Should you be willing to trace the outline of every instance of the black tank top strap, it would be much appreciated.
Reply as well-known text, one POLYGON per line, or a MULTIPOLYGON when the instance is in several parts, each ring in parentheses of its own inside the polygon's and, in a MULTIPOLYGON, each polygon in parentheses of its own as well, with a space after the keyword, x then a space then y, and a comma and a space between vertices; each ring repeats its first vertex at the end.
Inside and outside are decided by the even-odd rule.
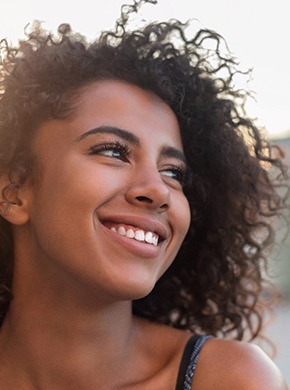
POLYGON ((199 356, 201 350, 204 344, 208 339, 213 336, 201 336, 193 335, 188 341, 185 347, 183 355, 181 361, 179 369, 176 387, 176 390, 190 390, 191 388, 194 373, 199 356))

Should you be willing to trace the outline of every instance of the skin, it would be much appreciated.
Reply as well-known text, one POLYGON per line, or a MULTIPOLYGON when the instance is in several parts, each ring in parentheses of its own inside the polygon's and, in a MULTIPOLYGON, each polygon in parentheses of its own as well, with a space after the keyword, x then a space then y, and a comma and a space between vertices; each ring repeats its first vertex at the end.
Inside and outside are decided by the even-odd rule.
MULTIPOLYGON (((131 301, 144 296, 150 292, 159 278, 172 263, 189 227, 190 215, 188 203, 183 193, 179 171, 185 167, 179 128, 175 115, 168 106, 152 93, 119 81, 105 81, 101 83, 93 83, 82 91, 74 116, 69 120, 45 122, 38 130, 32 144, 35 166, 33 179, 26 181, 16 195, 22 201, 11 206, 5 218, 12 223, 15 246, 15 264, 13 286, 14 298, 0 333, 0 389, 41 390, 51 389, 122 390, 174 389, 183 349, 190 335, 186 332, 134 318, 131 313, 131 301), (160 235, 158 246, 122 236, 111 229, 121 226, 135 230, 140 229, 160 235)), ((264 355, 247 345, 219 340, 209 340, 201 354, 192 389, 233 389, 233 383, 239 383, 239 389, 274 389, 267 384, 275 383, 275 389, 285 389, 277 369, 264 355), (223 371, 230 363, 232 368, 226 376, 223 371), (253 364, 259 368, 258 377, 252 368, 253 364), (244 375, 244 368, 249 375, 244 375)), ((2 176, 2 187, 6 184, 2 176)))

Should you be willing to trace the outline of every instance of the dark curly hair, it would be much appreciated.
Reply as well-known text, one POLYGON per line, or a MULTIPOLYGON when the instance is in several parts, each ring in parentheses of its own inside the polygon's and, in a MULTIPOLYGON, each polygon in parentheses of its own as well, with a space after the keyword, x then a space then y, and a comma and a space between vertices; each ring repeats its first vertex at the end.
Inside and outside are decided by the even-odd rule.
MULTIPOLYGON (((183 188, 191 208, 191 225, 186 238, 174 262, 147 297, 133 302, 133 311, 137 315, 178 328, 217 335, 228 335, 241 340, 246 331, 252 339, 259 333, 262 321, 261 302, 265 276, 263 270, 266 263, 267 249, 273 241, 273 218, 283 214, 288 191, 285 182, 287 174, 280 149, 271 145, 243 110, 243 102, 249 93, 234 87, 237 64, 227 50, 222 54, 220 48, 224 41, 220 35, 207 29, 200 30, 191 38, 187 37, 187 25, 175 20, 164 23, 153 23, 134 31, 128 29, 130 14, 138 11, 139 6, 145 2, 154 3, 154 0, 139 0, 123 8, 115 29, 103 33, 92 43, 79 34, 73 33, 67 24, 59 25, 58 34, 53 34, 43 29, 39 23, 34 23, 30 31, 26 31, 26 38, 15 47, 1 40, 2 60, 0 86, 0 161, 1 173, 9 173, 10 185, 2 190, 2 208, 9 207, 9 193, 33 174, 30 145, 34 133, 40 124, 51 119, 64 119, 72 116, 83 88, 94 81, 111 79, 122 80, 154 92, 170 106, 178 119, 185 153, 190 170, 190 179, 183 188)), ((2 322, 12 297, 11 288, 13 269, 13 239, 9 222, 0 217, 0 315, 2 322)))

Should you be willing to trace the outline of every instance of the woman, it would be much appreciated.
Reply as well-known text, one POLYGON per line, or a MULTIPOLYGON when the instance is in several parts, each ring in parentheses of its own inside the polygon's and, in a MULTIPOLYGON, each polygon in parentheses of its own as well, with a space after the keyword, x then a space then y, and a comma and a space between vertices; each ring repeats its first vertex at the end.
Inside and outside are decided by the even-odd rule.
POLYGON ((284 207, 285 200, 276 188, 284 183, 286 175, 279 151, 271 148, 251 121, 241 113, 239 100, 243 95, 232 88, 234 62, 219 55, 220 36, 209 31, 200 31, 191 41, 185 38, 183 25, 178 22, 155 24, 134 32, 126 32, 130 8, 123 12, 115 32, 104 33, 95 43, 89 44, 66 25, 60 26, 58 38, 36 26, 16 49, 3 42, 2 87, 0 120, 1 142, 1 282, 0 389, 100 389, 287 389, 282 376, 268 357, 256 347, 238 340, 257 337, 261 329, 263 280, 261 266, 265 261, 265 251, 271 242, 271 223, 284 207), (217 42, 216 58, 203 48, 204 41, 217 42), (219 79, 220 68, 228 70, 228 76, 219 79))

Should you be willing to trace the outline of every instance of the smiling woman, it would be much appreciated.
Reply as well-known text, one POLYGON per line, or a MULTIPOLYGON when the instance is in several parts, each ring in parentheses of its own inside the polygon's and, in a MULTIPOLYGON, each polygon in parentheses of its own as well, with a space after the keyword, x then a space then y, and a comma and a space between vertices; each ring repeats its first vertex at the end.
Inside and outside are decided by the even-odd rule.
POLYGON ((61 25, 56 36, 36 25, 16 48, 2 42, 3 59, 1 69, 0 129, 1 202, 0 237, 1 282, 0 389, 84 389, 88 390, 139 389, 241 389, 287 389, 277 368, 263 352, 242 340, 258 336, 263 322, 263 266, 267 264, 265 254, 273 239, 271 225, 274 219, 286 209, 286 198, 280 190, 287 176, 281 153, 264 139, 255 125, 244 114, 239 102, 244 93, 233 88, 232 79, 236 70, 232 59, 219 53, 220 35, 204 29, 191 39, 185 37, 185 26, 178 21, 151 24, 137 31, 127 32, 127 19, 145 1, 138 1, 131 7, 125 7, 114 31, 104 32, 92 45, 65 25, 61 25), (206 50, 208 40, 216 43, 216 50, 206 50), (227 70, 228 75, 221 79, 219 69, 227 70))
MULTIPOLYGON (((62 288, 66 288, 78 296, 83 291, 98 300, 99 296, 130 300, 148 295, 157 281, 172 262, 188 230, 190 215, 188 202, 182 190, 182 178, 179 172, 185 169, 182 144, 177 120, 172 110, 160 99, 151 93, 124 82, 109 80, 90 84, 82 92, 82 97, 75 114, 70 120, 49 120, 39 126, 34 138, 31 152, 34 156, 34 168, 43 172, 41 179, 27 189, 27 220, 34 227, 32 236, 24 235, 19 255, 15 251, 15 258, 21 258, 24 245, 32 263, 30 275, 43 285, 51 269, 59 275, 62 288), (154 238, 155 246, 145 241, 145 235, 154 238), (69 276, 67 286, 63 280, 63 276, 69 276), (40 266, 37 278, 33 271, 40 266), (168 207, 173 202, 177 207, 168 207), (44 272, 44 280, 39 276, 44 272)), ((26 261, 25 268, 30 269, 26 261)))

